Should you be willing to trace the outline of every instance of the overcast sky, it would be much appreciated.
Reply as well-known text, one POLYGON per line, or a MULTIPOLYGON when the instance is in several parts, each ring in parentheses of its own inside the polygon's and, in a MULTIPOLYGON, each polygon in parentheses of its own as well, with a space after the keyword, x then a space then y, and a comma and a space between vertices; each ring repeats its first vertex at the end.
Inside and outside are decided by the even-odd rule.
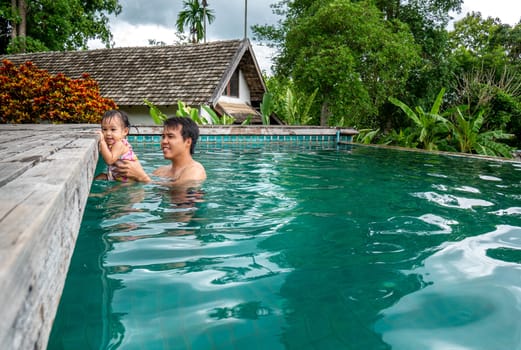
MULTIPOLYGON (((114 37, 115 46, 147 46, 150 38, 170 45, 176 40, 175 31, 175 23, 177 19, 177 15, 182 9, 183 0, 119 0, 123 9, 120 15, 110 19, 110 27, 114 37)), ((215 20, 212 24, 207 26, 207 41, 234 39, 240 39, 244 37, 244 26, 245 0, 207 0, 209 8, 214 10, 215 20)), ((478 11, 485 17, 498 17, 505 24, 516 25, 521 19, 521 0, 465 0, 462 12, 459 16, 464 16, 467 12, 478 11)), ((273 14, 270 4, 278 2, 277 0, 249 0, 247 23, 248 27, 254 24, 274 24, 280 18, 273 14)), ((258 45, 252 42, 257 59, 262 70, 270 71, 272 51, 268 48, 258 45)), ((90 42, 90 48, 98 48, 103 46, 96 42, 90 42)), ((248 29, 248 35, 251 41, 251 31, 248 29)))

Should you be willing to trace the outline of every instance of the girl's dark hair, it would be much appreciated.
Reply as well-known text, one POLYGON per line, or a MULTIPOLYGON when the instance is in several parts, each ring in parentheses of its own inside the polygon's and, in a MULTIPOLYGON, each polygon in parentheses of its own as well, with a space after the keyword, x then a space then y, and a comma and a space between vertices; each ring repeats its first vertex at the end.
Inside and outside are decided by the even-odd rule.
POLYGON ((119 118, 122 123, 126 128, 130 128, 130 124, 128 116, 124 111, 120 110, 109 110, 104 113, 104 114, 101 121, 102 123, 107 120, 114 118, 119 118))
POLYGON ((181 135, 185 141, 187 138, 191 138, 192 142, 191 143, 190 154, 194 155, 195 146, 197 142, 199 135, 199 128, 197 124, 190 118, 186 117, 171 117, 164 121, 164 127, 170 128, 177 128, 180 124, 181 128, 181 135))

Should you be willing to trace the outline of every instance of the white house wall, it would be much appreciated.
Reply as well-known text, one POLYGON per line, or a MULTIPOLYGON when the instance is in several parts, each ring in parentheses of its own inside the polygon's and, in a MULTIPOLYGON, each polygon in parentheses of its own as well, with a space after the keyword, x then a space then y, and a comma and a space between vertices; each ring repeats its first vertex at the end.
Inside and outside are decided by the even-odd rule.
MULTIPOLYGON (((136 126, 140 125, 149 126, 155 125, 153 120, 149 113, 148 107, 144 106, 128 106, 120 105, 119 108, 128 114, 131 126, 135 125, 136 126)), ((157 106, 161 111, 169 117, 175 116, 177 106, 157 106)))
POLYGON ((251 104, 251 100, 250 91, 246 80, 244 76, 242 71, 239 71, 239 99, 240 99, 249 104, 251 104))
MULTIPOLYGON (((148 107, 144 106, 126 106, 122 105, 118 107, 127 113, 129 117, 130 125, 136 125, 151 126, 155 125, 151 117, 150 118, 148 107)), ((236 103, 239 101, 251 105, 251 97, 249 87, 242 71, 239 71, 239 98, 226 96, 221 96, 219 100, 220 101, 231 103, 236 103)), ((161 111, 169 117, 175 116, 177 106, 157 106, 161 111)), ((208 113, 203 110, 199 111, 204 117, 209 118, 208 113)))
POLYGON ((231 103, 238 102, 238 101, 247 103, 249 106, 251 103, 251 97, 249 87, 242 71, 239 71, 239 97, 234 97, 222 95, 219 99, 219 101, 231 103))

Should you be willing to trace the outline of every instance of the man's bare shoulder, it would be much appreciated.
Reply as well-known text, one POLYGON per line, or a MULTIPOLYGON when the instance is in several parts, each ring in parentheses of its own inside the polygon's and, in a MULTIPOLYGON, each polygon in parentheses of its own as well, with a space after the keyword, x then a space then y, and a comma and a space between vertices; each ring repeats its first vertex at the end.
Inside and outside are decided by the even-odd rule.
POLYGON ((185 175, 188 179, 189 180, 205 180, 206 178, 206 172, 204 166, 200 163, 196 161, 193 161, 192 165, 188 167, 185 170, 182 175, 185 175))
POLYGON ((171 166, 163 166, 155 170, 152 174, 155 176, 172 179, 176 184, 181 183, 193 181, 204 181, 206 178, 206 172, 204 166, 200 163, 196 161, 192 161, 190 165, 184 167, 178 170, 174 170, 171 166))
POLYGON ((194 160, 192 163, 181 170, 177 175, 175 179, 176 183, 182 183, 196 181, 204 181, 206 178, 206 172, 204 166, 200 163, 194 160))

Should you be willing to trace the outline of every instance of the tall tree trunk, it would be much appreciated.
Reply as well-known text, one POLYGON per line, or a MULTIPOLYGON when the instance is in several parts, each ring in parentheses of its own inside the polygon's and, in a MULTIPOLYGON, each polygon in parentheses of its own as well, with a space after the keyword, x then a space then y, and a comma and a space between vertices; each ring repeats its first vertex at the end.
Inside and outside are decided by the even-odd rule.
POLYGON ((18 28, 18 35, 21 37, 26 37, 27 19, 27 5, 26 0, 18 0, 19 14, 21 19, 18 28))
POLYGON ((320 121, 320 125, 322 126, 326 126, 328 125, 328 121, 330 114, 330 112, 328 106, 328 102, 326 101, 325 100, 322 104, 321 110, 320 121))
POLYGON ((11 34, 12 39, 19 37, 26 37, 27 17, 27 5, 26 0, 11 0, 11 6, 14 12, 20 16, 20 21, 13 24, 11 34))
POLYGON ((23 38, 18 42, 14 44, 19 47, 18 50, 20 52, 26 52, 26 44, 25 39, 27 31, 26 32, 27 24, 27 0, 11 0, 11 5, 13 12, 19 16, 19 21, 13 21, 12 26, 10 37, 11 37, 11 44, 18 38, 23 38))
POLYGON ((11 0, 11 5, 13 12, 17 13, 20 17, 20 21, 13 24, 13 28, 11 32, 11 38, 23 37, 27 36, 27 0, 11 0))
MULTIPOLYGON (((11 35, 11 39, 13 39, 17 37, 18 36, 17 25, 16 23, 13 23, 10 35, 11 35)), ((11 0, 11 7, 14 13, 15 12, 16 14, 17 6, 17 0, 11 0)))

